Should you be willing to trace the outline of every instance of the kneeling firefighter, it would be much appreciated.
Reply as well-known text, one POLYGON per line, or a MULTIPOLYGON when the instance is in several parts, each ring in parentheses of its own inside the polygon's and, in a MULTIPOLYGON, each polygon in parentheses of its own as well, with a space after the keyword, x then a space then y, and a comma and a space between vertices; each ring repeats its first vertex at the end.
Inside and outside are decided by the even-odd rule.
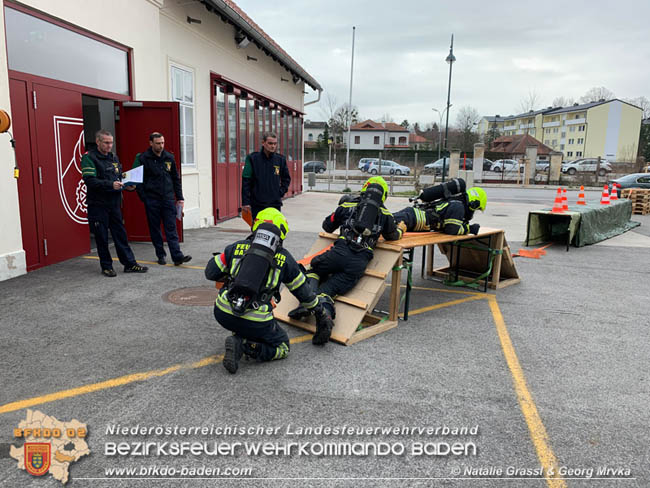
POLYGON ((478 234, 480 227, 478 223, 470 224, 476 209, 484 211, 487 203, 487 194, 481 187, 473 187, 467 190, 464 179, 459 178, 424 189, 418 197, 419 202, 412 207, 407 207, 395 213, 394 217, 396 222, 403 222, 408 232, 441 231, 450 235, 478 234))
MULTIPOLYGON (((390 211, 385 208, 384 203, 388 194, 388 186, 382 177, 377 176, 369 178, 362 188, 360 196, 350 200, 342 199, 335 211, 324 219, 321 227, 327 232, 332 232, 340 227, 340 237, 328 251, 313 258, 307 268, 307 276, 314 289, 318 289, 318 295, 323 307, 324 313, 333 319, 335 315, 334 298, 346 293, 354 287, 362 276, 369 262, 373 257, 373 249, 381 235, 387 240, 396 240, 401 238, 404 229, 398 228, 390 211)), ((317 325, 316 332, 312 339, 313 344, 320 345, 325 344, 330 339, 331 329, 325 321, 317 325)), ((310 312, 303 307, 299 307, 288 313, 291 318, 300 319, 310 312)))
POLYGON ((289 352, 289 336, 273 318, 271 298, 279 299, 278 290, 282 282, 297 297, 307 314, 314 313, 321 327, 334 327, 331 318, 325 314, 314 291, 309 285, 303 272, 291 254, 281 246, 290 229, 285 218, 276 208, 266 208, 258 213, 253 223, 251 235, 226 247, 224 251, 209 261, 205 271, 206 278, 215 281, 226 280, 216 299, 214 310, 215 319, 224 327, 234 333, 225 339, 225 354, 223 365, 231 373, 236 373, 242 354, 262 362, 285 358, 289 352))

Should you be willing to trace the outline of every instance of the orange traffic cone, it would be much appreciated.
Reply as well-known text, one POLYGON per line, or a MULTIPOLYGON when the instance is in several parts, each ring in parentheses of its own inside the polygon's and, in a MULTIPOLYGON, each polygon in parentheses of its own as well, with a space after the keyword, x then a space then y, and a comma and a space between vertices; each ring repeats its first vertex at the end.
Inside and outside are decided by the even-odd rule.
POLYGON ((567 191, 564 187, 563 191, 562 200, 562 211, 568 211, 567 191))
POLYGON ((612 183, 612 191, 610 195, 610 201, 617 201, 618 199, 617 185, 616 183, 612 183))
POLYGON ((586 203, 584 191, 584 186, 581 186, 580 188, 580 192, 578 198, 577 205, 586 205, 586 203))
POLYGON ((608 191, 608 185, 604 185, 604 186, 601 198, 601 205, 609 205, 610 203, 610 199, 608 191))
POLYGON ((551 211, 553 213, 563 213, 563 206, 562 189, 558 188, 556 195, 555 202, 554 200, 554 205, 551 211))

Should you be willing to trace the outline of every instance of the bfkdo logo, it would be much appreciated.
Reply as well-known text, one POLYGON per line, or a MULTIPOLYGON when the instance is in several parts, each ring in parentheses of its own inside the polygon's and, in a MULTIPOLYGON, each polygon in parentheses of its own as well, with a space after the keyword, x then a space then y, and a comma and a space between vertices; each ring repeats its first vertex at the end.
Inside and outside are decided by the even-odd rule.
POLYGON ((24 443, 24 458, 25 468, 27 472, 35 476, 42 476, 48 472, 50 465, 51 444, 47 443, 24 443))
POLYGON ((13 433, 15 440, 25 439, 22 447, 10 446, 10 456, 19 462, 17 467, 34 476, 42 476, 48 473, 64 484, 68 482, 70 465, 91 452, 86 442, 87 432, 87 426, 77 420, 64 422, 38 411, 27 410, 26 419, 20 422, 18 428, 14 429, 13 433))

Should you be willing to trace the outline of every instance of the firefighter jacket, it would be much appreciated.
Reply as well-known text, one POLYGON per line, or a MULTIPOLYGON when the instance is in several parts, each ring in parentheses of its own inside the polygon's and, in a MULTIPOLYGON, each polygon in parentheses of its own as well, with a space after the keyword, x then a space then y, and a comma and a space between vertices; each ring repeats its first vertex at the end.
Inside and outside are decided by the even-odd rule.
POLYGON ((122 166, 117 156, 110 152, 105 155, 95 149, 93 149, 82 156, 81 164, 82 176, 87 188, 87 201, 88 205, 96 205, 108 207, 113 206, 119 206, 121 202, 121 190, 117 190, 113 189, 113 182, 122 180, 122 166))
POLYGON ((142 200, 148 199, 159 200, 184 200, 182 192, 181 180, 178 173, 174 156, 170 152, 163 150, 160 156, 156 155, 150 147, 145 152, 137 154, 132 168, 144 166, 143 173, 143 183, 137 186, 138 193, 142 200))
MULTIPOLYGON (((299 301, 301 305, 310 310, 318 306, 318 299, 314 291, 308 283, 302 270, 293 257, 286 249, 280 248, 274 256, 275 265, 269 271, 266 285, 267 289, 277 291, 283 282, 289 290, 299 301)), ((210 260, 205 270, 206 279, 217 281, 227 277, 232 277, 238 268, 239 262, 252 243, 249 239, 236 242, 226 247, 224 251, 210 260)), ((265 322, 273 319, 272 307, 270 300, 260 303, 257 309, 250 308, 239 317, 257 322, 265 322)), ((234 315, 228 297, 228 289, 225 285, 220 291, 216 300, 216 306, 224 312, 234 315)))
POLYGON ((274 152, 268 158, 262 148, 259 152, 252 153, 247 156, 242 175, 242 205, 248 205, 265 208, 271 206, 278 207, 282 205, 281 200, 288 190, 291 180, 285 157, 274 152))
MULTIPOLYGON (((327 232, 332 232, 340 227, 340 231, 341 237, 349 240, 350 234, 352 231, 349 224, 350 218, 360 202, 360 196, 352 200, 341 203, 333 213, 325 218, 322 224, 322 228, 327 232)), ((380 208, 381 212, 378 216, 379 221, 377 227, 380 231, 365 238, 363 247, 358 250, 367 249, 372 251, 378 240, 381 234, 386 240, 399 240, 402 236, 402 232, 396 225, 395 221, 391 212, 385 208, 383 203, 380 208)))
POLYGON ((433 210, 437 216, 437 223, 432 230, 441 231, 449 235, 464 235, 470 233, 469 222, 473 216, 473 213, 462 200, 444 200, 443 202, 433 205, 433 210))

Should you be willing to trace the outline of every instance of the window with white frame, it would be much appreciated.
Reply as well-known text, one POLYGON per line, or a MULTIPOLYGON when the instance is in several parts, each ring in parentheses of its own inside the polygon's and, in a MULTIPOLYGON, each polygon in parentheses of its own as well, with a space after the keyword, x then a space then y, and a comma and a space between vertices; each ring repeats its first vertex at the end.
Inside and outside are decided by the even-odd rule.
POLYGON ((569 130, 570 132, 574 132, 576 131, 576 127, 577 126, 574 125, 570 126, 569 130))
POLYGON ((179 102, 180 118, 181 161, 183 166, 196 166, 195 149, 194 106, 195 97, 194 94, 194 73, 188 69, 172 65, 170 68, 171 78, 171 90, 172 100, 179 102))
POLYGON ((567 157, 571 157, 573 156, 573 152, 572 151, 568 151, 567 153, 567 157))
POLYGON ((571 138, 568 140, 568 144, 570 145, 574 144, 574 140, 575 139, 571 138))
POLYGON ((580 125, 578 129, 578 131, 585 131, 585 125, 580 125))
POLYGON ((578 138, 577 141, 578 144, 583 144, 584 142, 584 138, 578 138))
POLYGON ((581 157, 582 155, 582 151, 577 151, 576 153, 576 157, 581 157))

